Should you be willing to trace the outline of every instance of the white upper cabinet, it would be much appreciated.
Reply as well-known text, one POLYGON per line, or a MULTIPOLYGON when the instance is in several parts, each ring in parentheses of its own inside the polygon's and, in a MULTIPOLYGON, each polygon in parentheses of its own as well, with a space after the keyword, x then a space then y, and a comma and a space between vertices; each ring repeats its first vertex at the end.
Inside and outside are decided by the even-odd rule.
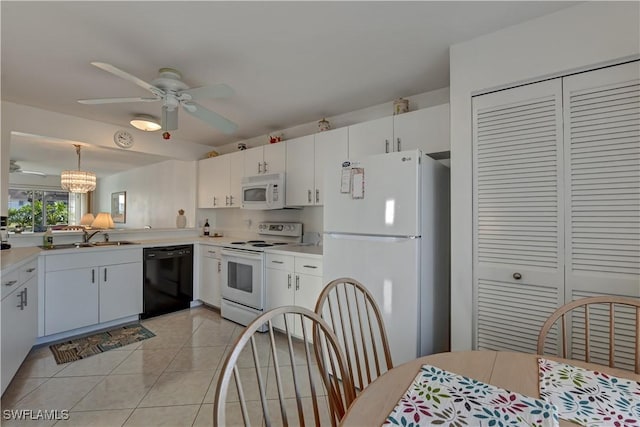
POLYGON ((239 207, 241 203, 241 180, 244 175, 244 152, 240 151, 216 157, 204 159, 198 162, 198 208, 214 208, 239 207))
POLYGON ((356 160, 372 155, 417 149, 421 150, 425 153, 434 153, 450 150, 450 132, 449 103, 439 105, 393 116, 356 124, 348 127, 348 153, 349 159, 356 160))
POLYGON ((286 141, 286 178, 285 187, 286 196, 285 201, 287 206, 309 206, 314 204, 315 191, 314 176, 314 134, 286 141))
POLYGON ((349 159, 356 160, 372 155, 386 153, 393 151, 392 143, 393 141, 393 117, 391 116, 379 119, 356 124, 348 127, 348 155, 349 159))
POLYGON ((286 206, 314 206, 323 204, 324 196, 324 174, 327 165, 339 163, 347 159, 348 128, 344 127, 286 141, 286 206))
POLYGON ((450 131, 449 104, 447 103, 394 116, 394 128, 393 151, 401 151, 419 149, 428 154, 450 150, 450 131))
POLYGON ((272 173, 285 172, 286 164, 286 149, 285 144, 276 143, 257 147, 244 151, 244 176, 248 176, 272 173))
POLYGON ((240 207, 242 202, 241 181, 244 175, 244 151, 237 151, 226 156, 229 158, 229 203, 228 207, 240 207))
POLYGON ((324 205, 324 175, 328 166, 340 164, 348 158, 348 128, 344 127, 338 129, 322 132, 315 134, 314 149, 314 168, 315 184, 314 201, 316 205, 324 205))

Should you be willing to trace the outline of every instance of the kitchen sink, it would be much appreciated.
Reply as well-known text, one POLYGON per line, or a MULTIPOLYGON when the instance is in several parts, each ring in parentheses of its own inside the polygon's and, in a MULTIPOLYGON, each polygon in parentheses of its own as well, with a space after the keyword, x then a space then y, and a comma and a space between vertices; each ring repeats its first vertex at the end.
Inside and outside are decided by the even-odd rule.
POLYGON ((137 242, 127 241, 122 240, 124 241, 115 241, 101 242, 97 242, 91 243, 91 245, 96 246, 114 246, 127 245, 138 244, 137 242))
POLYGON ((87 243, 81 242, 62 244, 55 244, 53 247, 49 248, 43 246, 39 246, 40 248, 48 250, 64 249, 83 248, 93 247, 110 246, 131 245, 140 243, 129 241, 110 241, 108 242, 89 242, 87 243))

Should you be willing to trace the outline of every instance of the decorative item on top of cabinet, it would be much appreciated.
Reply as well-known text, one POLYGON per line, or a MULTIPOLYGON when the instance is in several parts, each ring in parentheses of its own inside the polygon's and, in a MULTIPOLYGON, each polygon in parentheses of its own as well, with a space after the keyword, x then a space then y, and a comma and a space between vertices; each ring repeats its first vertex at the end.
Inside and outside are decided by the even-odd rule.
POLYGON ((177 228, 184 228, 186 227, 187 219, 185 215, 184 214, 185 211, 183 209, 179 209, 178 214, 176 218, 176 224, 177 228))
POLYGON ((238 143, 237 148, 239 151, 243 151, 247 149, 247 147, 246 143, 238 143))
POLYGON ((405 113, 409 111, 409 102, 407 99, 399 98, 393 102, 393 115, 397 115, 405 113))
POLYGON ((330 130, 331 128, 330 122, 324 118, 318 122, 318 128, 319 132, 330 130))
POLYGON ((269 143, 274 144, 272 143, 276 143, 282 141, 282 134, 273 134, 269 135, 269 143))

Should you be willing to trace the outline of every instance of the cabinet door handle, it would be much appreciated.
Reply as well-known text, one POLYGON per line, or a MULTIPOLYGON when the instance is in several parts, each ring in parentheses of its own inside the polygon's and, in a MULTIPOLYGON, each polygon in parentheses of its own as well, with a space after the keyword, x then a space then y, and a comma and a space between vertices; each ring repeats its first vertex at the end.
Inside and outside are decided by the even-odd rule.
POLYGON ((281 264, 285 263, 283 261, 273 260, 272 259, 272 263, 281 264))
POLYGON ((309 188, 308 193, 308 202, 311 203, 312 201, 312 192, 309 188))
POLYGON ((315 269, 317 268, 317 266, 309 265, 303 265, 304 268, 308 268, 315 269))
POLYGON ((95 269, 92 269, 92 274, 91 283, 95 283, 95 269))
POLYGON ((261 162, 258 162, 258 174, 262 173, 262 166, 261 162))
POLYGON ((296 288, 294 289, 299 290, 300 286, 299 285, 299 277, 300 276, 296 275, 296 288))
POLYGON ((220 273, 221 271, 221 263, 219 260, 218 263, 217 272, 220 273))
POLYGON ((288 274, 288 289, 291 289, 291 274, 288 274))
POLYGON ((398 136, 397 141, 397 151, 400 152, 401 150, 401 140, 398 136))
POLYGON ((389 153, 389 140, 387 139, 385 139, 385 153, 389 153))
POLYGON ((28 304, 27 295, 27 290, 29 289, 25 288, 23 292, 24 292, 24 300, 23 300, 25 308, 28 304))
POLYGON ((216 253, 216 251, 214 251, 208 250, 208 253, 211 254, 215 255, 216 253))
POLYGON ((30 273, 36 270, 36 268, 30 268, 25 271, 28 273, 30 273))
POLYGON ((213 206, 215 207, 217 204, 217 199, 214 195, 213 200, 213 206))
POLYGON ((233 197, 231 194, 229 197, 229 205, 232 206, 233 206, 233 197))
POLYGON ((105 266, 104 271, 104 281, 107 282, 107 269, 105 266))
POLYGON ((229 206, 229 196, 225 196, 225 206, 229 206))
POLYGON ((266 173, 267 171, 267 162, 263 162, 263 172, 266 173))
POLYGON ((316 189, 315 194, 316 203, 319 203, 319 189, 316 189))
POLYGON ((3 284, 6 286, 12 286, 16 284, 17 282, 17 280, 13 280, 9 281, 3 284))
POLYGON ((22 291, 15 296, 19 298, 19 303, 16 307, 20 309, 20 310, 24 310, 24 300, 23 296, 24 294, 24 290, 22 291))

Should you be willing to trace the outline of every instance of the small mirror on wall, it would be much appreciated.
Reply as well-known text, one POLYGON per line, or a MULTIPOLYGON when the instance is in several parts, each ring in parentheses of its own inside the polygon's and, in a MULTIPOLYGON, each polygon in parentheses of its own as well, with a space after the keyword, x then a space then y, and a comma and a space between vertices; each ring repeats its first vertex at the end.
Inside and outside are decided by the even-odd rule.
POLYGON ((111 215, 113 219, 114 223, 126 223, 126 191, 112 193, 111 198, 111 215))

